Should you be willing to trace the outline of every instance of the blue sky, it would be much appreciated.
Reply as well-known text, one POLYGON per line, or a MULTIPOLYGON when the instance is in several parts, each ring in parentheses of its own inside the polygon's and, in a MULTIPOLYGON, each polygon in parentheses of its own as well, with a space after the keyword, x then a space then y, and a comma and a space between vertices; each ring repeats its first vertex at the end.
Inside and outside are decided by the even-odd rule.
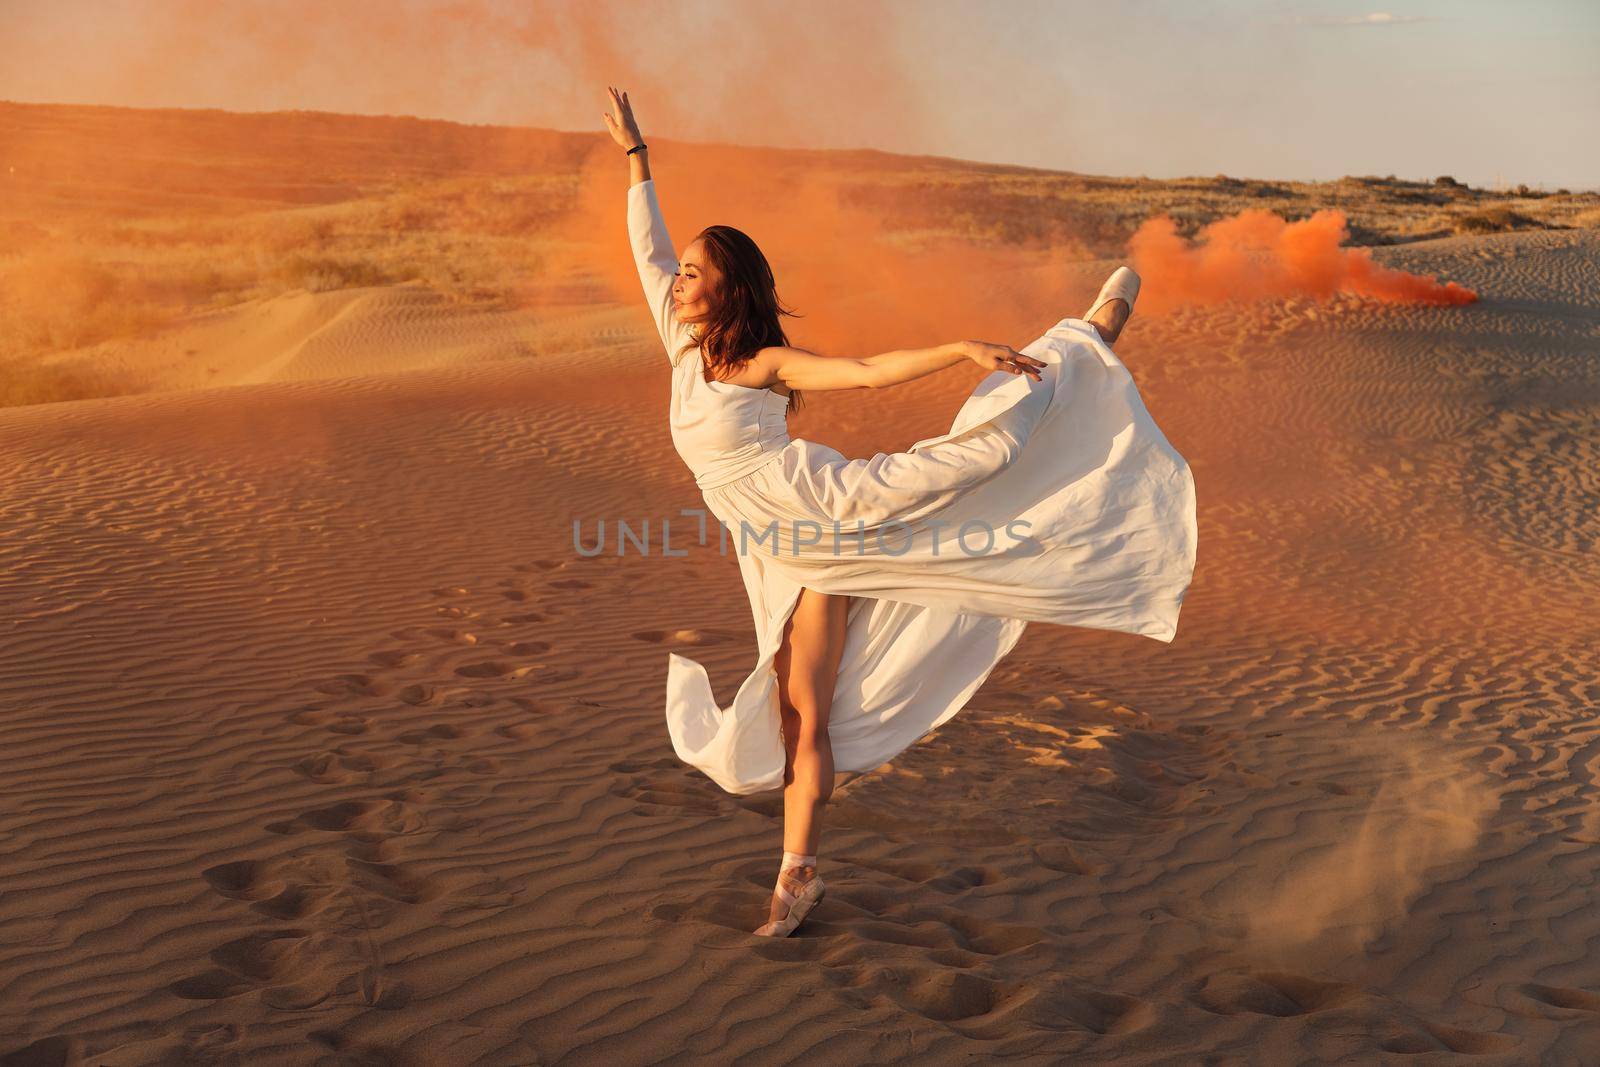
POLYGON ((270 110, 290 108, 390 114, 601 132, 605 84, 627 86, 647 135, 803 147, 868 147, 1111 174, 1334 178, 1345 174, 1452 175, 1476 185, 1600 186, 1600 0, 1442 3, 1079 2, 1066 0, 676 0, 669 4, 623 0, 317 0, 0 0, 0 100, 270 110))

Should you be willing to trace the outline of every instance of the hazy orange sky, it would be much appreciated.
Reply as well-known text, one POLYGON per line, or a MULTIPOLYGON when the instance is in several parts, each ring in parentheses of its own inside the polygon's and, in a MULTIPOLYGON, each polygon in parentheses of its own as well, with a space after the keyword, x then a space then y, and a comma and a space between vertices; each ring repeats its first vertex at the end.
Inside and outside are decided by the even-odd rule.
POLYGON ((814 3, 705 0, 651 3, 592 0, 281 0, 0 0, 0 100, 390 114, 604 133, 600 118, 608 82, 628 89, 646 135, 747 144, 874 148, 1113 174, 1334 178, 1345 174, 1452 175, 1473 182, 1600 188, 1600 3, 1589 0, 1502 3, 1422 2, 1379 8, 1341 3, 1186 2, 1097 4, 1040 0, 828 0, 814 3))

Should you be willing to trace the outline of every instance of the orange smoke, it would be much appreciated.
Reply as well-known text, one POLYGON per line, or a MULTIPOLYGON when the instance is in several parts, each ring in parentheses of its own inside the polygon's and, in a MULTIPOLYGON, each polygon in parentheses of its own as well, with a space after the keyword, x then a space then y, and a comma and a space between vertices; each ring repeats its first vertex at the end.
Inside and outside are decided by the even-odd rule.
POLYGON ((1186 305, 1298 295, 1323 298, 1338 292, 1356 293, 1395 303, 1464 304, 1477 300, 1476 293, 1455 283, 1382 267, 1374 262, 1369 249, 1340 247, 1349 236, 1343 212, 1322 209, 1303 221, 1291 223, 1269 211, 1254 208, 1205 226, 1193 243, 1178 235, 1175 222, 1165 215, 1145 221, 1129 241, 1130 254, 1144 281, 1139 311, 1159 312, 1186 305))

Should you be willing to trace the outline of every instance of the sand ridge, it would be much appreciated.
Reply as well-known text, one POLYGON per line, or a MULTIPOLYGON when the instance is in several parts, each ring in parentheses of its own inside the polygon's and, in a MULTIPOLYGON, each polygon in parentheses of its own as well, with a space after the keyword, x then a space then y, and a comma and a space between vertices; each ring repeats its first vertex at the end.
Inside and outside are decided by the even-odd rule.
MULTIPOLYGON (((1349 297, 1199 308, 1136 322, 1119 348, 1159 424, 1193 466, 1201 507, 1200 563, 1175 643, 1035 625, 962 713, 895 761, 836 792, 821 850, 829 897, 793 939, 754 944, 781 843, 778 797, 730 797, 674 759, 661 716, 666 651, 691 647, 724 697, 754 656, 749 610, 734 562, 706 545, 679 557, 575 553, 572 521, 672 519, 701 504, 666 432, 667 365, 642 308, 575 302, 537 321, 458 309, 411 285, 283 295, 184 327, 221 365, 219 384, 173 377, 169 391, 0 409, 0 720, 6 724, 6 861, 0 901, 0 1053, 22 1062, 141 1064, 776 1062, 803 1053, 832 1061, 1371 1062, 1416 1054, 1449 1063, 1583 1062, 1600 1040, 1593 863, 1600 840, 1594 683, 1600 239, 1592 231, 1539 230, 1379 248, 1383 264, 1450 275, 1482 295, 1470 307, 1397 307, 1349 297)), ((856 454, 901 447, 946 425, 974 376, 955 372, 889 391, 812 398, 790 429, 856 454)), ((1107 265, 1090 260, 1061 285, 1073 301, 1107 265)), ((1008 325, 1017 334, 1072 311, 1071 302, 1008 325)), ((161 340, 124 356, 158 366, 161 340)))

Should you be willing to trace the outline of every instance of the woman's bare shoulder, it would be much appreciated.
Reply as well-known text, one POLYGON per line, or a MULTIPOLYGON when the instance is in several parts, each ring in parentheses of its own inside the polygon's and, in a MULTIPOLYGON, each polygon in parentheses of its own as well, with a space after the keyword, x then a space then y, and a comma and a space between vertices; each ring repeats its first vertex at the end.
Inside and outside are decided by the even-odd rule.
POLYGON ((781 379, 780 372, 782 361, 788 354, 798 350, 785 346, 768 346, 758 350, 750 361, 751 366, 756 369, 761 381, 761 387, 771 388, 780 395, 787 396, 791 392, 781 379))

